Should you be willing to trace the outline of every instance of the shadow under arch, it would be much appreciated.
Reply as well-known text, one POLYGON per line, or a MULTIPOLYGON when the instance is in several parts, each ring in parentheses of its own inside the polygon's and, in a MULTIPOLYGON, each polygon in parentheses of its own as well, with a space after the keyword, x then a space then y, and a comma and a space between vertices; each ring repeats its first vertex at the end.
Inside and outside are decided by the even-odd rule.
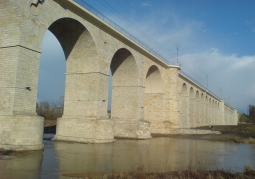
POLYGON ((195 109, 195 98, 194 98, 195 96, 193 87, 191 87, 189 91, 189 111, 188 120, 189 126, 187 127, 194 127, 196 124, 194 117, 195 109))
POLYGON ((196 101, 195 106, 195 115, 196 127, 201 125, 200 112, 200 105, 201 101, 198 89, 196 92, 196 95, 195 100, 196 98, 195 103, 196 101))
POLYGON ((150 129, 150 124, 144 121, 144 110, 142 106, 143 102, 143 96, 144 89, 142 85, 140 84, 138 68, 136 61, 134 57, 130 51, 124 48, 120 48, 122 49, 117 50, 113 56, 111 61, 110 68, 112 75, 112 91, 111 114, 111 118, 114 123, 114 127, 113 128, 115 137, 143 139, 151 137, 149 127, 150 129), (145 128, 141 128, 142 126, 146 126, 145 128))
POLYGON ((65 141, 72 141, 86 143, 105 143, 114 141, 112 127, 112 123, 106 116, 106 111, 107 105, 106 100, 102 100, 107 96, 107 78, 105 74, 100 73, 99 65, 100 63, 99 55, 94 41, 88 29, 80 22, 71 18, 62 18, 53 22, 48 29, 58 40, 64 52, 66 60, 66 77, 64 101, 64 112, 62 117, 58 118, 55 139, 65 141))
POLYGON ((65 55, 66 61, 66 78, 64 104, 64 115, 96 117, 98 115, 96 109, 98 104, 93 103, 89 102, 93 100, 97 100, 97 95, 99 88, 94 84, 99 82, 94 78, 97 78, 99 69, 99 62, 97 49, 94 41, 90 33, 84 25, 80 22, 74 19, 70 18, 62 18, 55 21, 50 25, 48 29, 58 40, 61 45, 65 55), (92 79, 95 79, 94 83, 92 79))
MULTIPOLYGON (((94 41, 90 33, 84 25, 80 22, 75 19, 69 18, 62 18, 55 21, 49 26, 48 30, 52 32, 58 40, 60 43, 62 47, 65 54, 67 60, 72 51, 74 50, 78 50, 74 48, 81 45, 85 45, 82 50, 88 49, 93 51, 95 57, 98 54, 96 48, 94 41)), ((88 55, 88 52, 84 52, 87 53, 88 55)))
POLYGON ((145 82, 144 111, 144 119, 147 121, 151 122, 151 133, 162 133, 162 125, 164 125, 163 129, 165 129, 166 122, 171 122, 166 120, 164 117, 165 101, 164 103, 165 98, 163 86, 164 86, 160 71, 159 70, 157 66, 153 65, 148 69, 146 76, 145 82))
POLYGON ((122 49, 117 50, 114 55, 111 61, 110 68, 112 75, 112 96, 111 117, 113 118, 122 120, 125 119, 129 120, 130 119, 137 119, 139 115, 138 105, 139 103, 139 89, 138 91, 139 85, 139 77, 138 68, 134 57, 129 50, 124 48, 120 48, 122 49))
POLYGON ((204 95, 202 92, 200 98, 201 99, 200 108, 200 126, 204 126, 205 124, 205 100, 204 95))
POLYGON ((180 127, 183 128, 189 128, 188 114, 189 110, 189 105, 188 107, 189 99, 187 85, 184 83, 183 82, 182 89, 181 102, 181 106, 180 110, 181 108, 180 119, 180 127))
POLYGON ((153 65, 149 68, 149 69, 146 75, 145 84, 145 93, 161 93, 165 92, 163 90, 163 82, 160 71, 159 70, 157 66, 153 65))

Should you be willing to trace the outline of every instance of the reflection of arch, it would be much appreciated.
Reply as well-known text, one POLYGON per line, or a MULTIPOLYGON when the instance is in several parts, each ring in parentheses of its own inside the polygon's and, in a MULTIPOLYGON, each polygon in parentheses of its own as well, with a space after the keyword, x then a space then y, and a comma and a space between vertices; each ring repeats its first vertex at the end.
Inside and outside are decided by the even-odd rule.
POLYGON ((157 67, 154 65, 150 67, 147 73, 145 83, 145 93, 163 93, 163 82, 160 71, 159 71, 158 67, 157 67))
POLYGON ((139 110, 138 111, 139 97, 138 95, 139 91, 139 78, 137 65, 134 57, 128 49, 122 48, 117 51, 114 55, 112 59, 110 67, 112 72, 112 100, 111 115, 113 118, 124 119, 137 119, 139 110))

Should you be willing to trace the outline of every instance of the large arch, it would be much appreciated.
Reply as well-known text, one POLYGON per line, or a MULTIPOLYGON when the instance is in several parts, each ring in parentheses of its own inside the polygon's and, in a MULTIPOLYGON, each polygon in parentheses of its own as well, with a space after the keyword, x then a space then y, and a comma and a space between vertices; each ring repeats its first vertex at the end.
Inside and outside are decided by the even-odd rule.
POLYGON ((114 137, 141 138, 151 138, 149 129, 150 125, 144 121, 144 112, 143 103, 144 89, 140 81, 138 69, 136 61, 134 57, 130 51, 124 48, 120 48, 122 49, 117 50, 112 58, 110 66, 111 71, 112 75, 112 98, 111 113, 111 117, 114 122, 114 137), (148 129, 145 128, 141 129, 139 124, 145 125, 148 129), (137 131, 140 130, 146 130, 142 133, 138 134, 137 131))
POLYGON ((105 100, 107 96, 107 90, 108 78, 106 74, 100 73, 99 65, 100 61, 99 56, 95 42, 93 39, 91 34, 88 30, 82 23, 75 19, 69 18, 61 18, 52 23, 49 27, 48 30, 52 32, 61 44, 66 58, 66 77, 64 101, 64 110, 62 118, 59 118, 57 124, 57 129, 55 137, 56 140, 63 140, 90 143, 101 143, 114 141, 114 138, 111 123, 107 118, 107 100, 105 100), (97 133, 99 129, 101 133, 97 133))
POLYGON ((182 89, 181 104, 180 119, 180 127, 183 128, 187 128, 189 127, 188 112, 189 108, 188 107, 188 96, 187 85, 185 83, 182 85, 182 89))
POLYGON ((112 59, 110 67, 112 74, 112 98, 111 117, 118 119, 128 119, 130 120, 135 119, 139 116, 139 112, 138 108, 139 104, 137 98, 138 100, 138 92, 137 88, 139 85, 139 78, 137 65, 134 57, 129 50, 122 48, 117 51, 114 55, 112 59))
POLYGON ((157 66, 153 65, 148 69, 148 70, 146 74, 145 85, 144 107, 144 119, 151 122, 151 133, 160 133, 162 129, 162 124, 164 121, 164 90, 163 86, 164 86, 160 71, 159 70, 157 66))
POLYGON ((198 89, 196 92, 196 98, 195 103, 196 101, 195 108, 195 116, 196 126, 200 126, 201 124, 200 109, 201 100, 200 99, 198 89))
MULTIPOLYGON (((96 101, 98 90, 98 79, 99 73, 93 73, 99 71, 99 62, 97 49, 94 41, 90 33, 83 24, 76 20, 71 18, 62 18, 57 20, 50 25, 49 29, 56 37, 59 41, 63 49, 66 59, 66 81, 64 103, 64 116, 84 116, 97 118, 97 117, 104 114, 99 114, 97 108, 98 104, 90 101, 96 101)), ((106 91, 108 89, 103 89, 106 91)))
POLYGON ((208 97, 206 94, 205 99, 205 125, 209 125, 209 118, 208 113, 209 115, 208 111, 209 107, 209 102, 208 104, 209 100, 208 102, 208 97))
POLYGON ((200 110, 200 125, 203 126, 205 125, 205 102, 204 95, 205 94, 201 93, 201 97, 200 110))
POLYGON ((211 117, 211 112, 212 108, 211 103, 211 98, 209 98, 208 105, 208 125, 211 125, 211 120, 212 122, 211 117))
POLYGON ((192 127, 196 126, 196 122, 194 117, 195 115, 194 116, 195 112, 195 105, 194 90, 192 86, 189 91, 189 113, 188 117, 189 119, 189 123, 190 127, 192 127))
POLYGON ((217 122, 217 112, 218 112, 216 108, 216 100, 214 100, 213 107, 213 125, 219 124, 217 122))
POLYGON ((163 93, 163 82, 160 71, 159 70, 157 66, 153 65, 149 68, 149 69, 146 76, 145 83, 145 93, 163 93))

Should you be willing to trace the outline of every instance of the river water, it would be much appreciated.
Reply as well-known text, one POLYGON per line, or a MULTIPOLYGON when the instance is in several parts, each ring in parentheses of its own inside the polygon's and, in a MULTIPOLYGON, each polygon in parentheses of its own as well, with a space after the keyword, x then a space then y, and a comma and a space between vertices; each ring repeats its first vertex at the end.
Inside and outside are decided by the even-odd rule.
POLYGON ((17 153, 14 157, 0 156, 0 179, 70 179, 62 174, 94 172, 127 171, 133 170, 142 165, 146 171, 164 171, 202 168, 207 170, 216 169, 223 169, 235 172, 239 172, 243 171, 244 166, 250 166, 255 167, 255 145, 245 144, 239 144, 224 142, 215 142, 203 140, 182 139, 168 138, 154 138, 146 140, 117 140, 113 143, 103 144, 85 144, 62 142, 56 142, 48 140, 44 140, 45 147, 43 151, 34 151, 17 153))

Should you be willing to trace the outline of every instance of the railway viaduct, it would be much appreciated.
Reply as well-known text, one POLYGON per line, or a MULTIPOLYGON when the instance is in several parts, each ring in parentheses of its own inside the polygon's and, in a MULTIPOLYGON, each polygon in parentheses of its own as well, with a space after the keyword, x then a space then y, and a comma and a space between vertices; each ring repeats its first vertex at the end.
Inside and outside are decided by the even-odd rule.
POLYGON ((0 98, 0 148, 15 150, 34 150, 43 148, 42 140, 44 119, 36 115, 36 106, 38 75, 42 42, 47 30, 51 31, 59 41, 63 49, 66 59, 66 81, 64 103, 64 114, 57 122, 56 140, 80 142, 85 143, 100 143, 113 142, 115 137, 142 139, 151 138, 151 133, 174 134, 180 129, 188 129, 192 127, 210 125, 237 124, 238 115, 237 111, 180 72, 180 65, 168 63, 131 37, 127 36, 72 0, 0 0, 0 98), (112 74, 112 106, 111 119, 107 114, 109 70, 112 74))

